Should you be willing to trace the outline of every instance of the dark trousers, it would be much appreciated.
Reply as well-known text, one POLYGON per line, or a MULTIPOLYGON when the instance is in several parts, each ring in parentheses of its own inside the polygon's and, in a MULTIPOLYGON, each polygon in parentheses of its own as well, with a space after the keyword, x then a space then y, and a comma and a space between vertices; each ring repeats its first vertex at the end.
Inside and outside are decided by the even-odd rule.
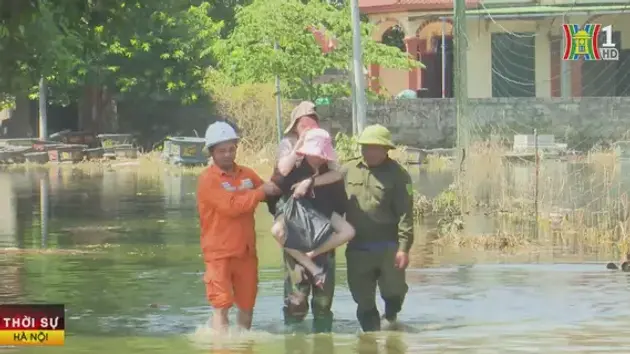
POLYGON ((326 279, 323 288, 314 287, 311 276, 305 269, 290 256, 284 253, 285 273, 284 292, 285 300, 285 304, 283 309, 285 324, 289 325, 299 323, 303 321, 308 313, 309 305, 309 296, 311 296, 310 306, 313 316, 313 328, 316 333, 331 332, 332 330, 333 315, 331 309, 334 295, 335 281, 335 258, 333 253, 326 254, 321 256, 327 258, 326 279), (288 298, 291 293, 296 294, 300 294, 301 301, 297 304, 293 304, 288 298))
POLYGON ((394 247, 375 251, 367 251, 351 249, 346 249, 347 269, 347 278, 350 292, 357 306, 357 317, 363 330, 367 332, 380 330, 380 314, 376 306, 376 287, 378 286, 382 297, 385 303, 385 318, 389 320, 395 320, 402 307, 408 288, 405 277, 405 271, 395 267, 395 256, 398 250, 394 247))

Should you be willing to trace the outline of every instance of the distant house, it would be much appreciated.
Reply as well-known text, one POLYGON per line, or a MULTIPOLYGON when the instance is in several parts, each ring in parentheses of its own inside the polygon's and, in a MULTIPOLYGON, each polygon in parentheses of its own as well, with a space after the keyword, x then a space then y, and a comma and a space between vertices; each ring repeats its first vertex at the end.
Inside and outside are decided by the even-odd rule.
MULTIPOLYGON (((606 6, 596 0, 541 0, 533 7, 533 1, 517 0, 467 0, 467 29, 469 44, 467 65, 469 98, 498 97, 617 96, 630 96, 630 55, 630 7, 627 0, 605 0, 606 6), (620 53, 619 61, 587 61, 563 62, 563 23, 583 25, 597 23, 603 26, 613 25, 612 41, 620 53)), ((426 65, 426 69, 407 71, 370 66, 371 86, 375 90, 385 92, 393 96, 404 89, 425 90, 425 97, 452 97, 452 63, 452 0, 360 0, 360 9, 378 28, 373 34, 375 40, 381 41, 394 31, 401 31, 404 43, 401 47, 426 65), (445 39, 445 61, 442 60, 442 38, 445 39)), ((600 33, 599 43, 604 41, 604 33, 600 33)))

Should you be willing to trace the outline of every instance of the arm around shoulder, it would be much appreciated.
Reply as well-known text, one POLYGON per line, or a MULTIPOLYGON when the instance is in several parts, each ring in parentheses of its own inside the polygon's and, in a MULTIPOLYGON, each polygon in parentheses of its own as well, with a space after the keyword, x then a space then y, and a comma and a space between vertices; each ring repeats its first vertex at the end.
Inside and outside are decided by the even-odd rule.
POLYGON ((344 176, 342 172, 338 170, 332 170, 332 169, 320 175, 319 175, 314 178, 314 185, 317 186, 327 185, 338 182, 343 180, 344 176))

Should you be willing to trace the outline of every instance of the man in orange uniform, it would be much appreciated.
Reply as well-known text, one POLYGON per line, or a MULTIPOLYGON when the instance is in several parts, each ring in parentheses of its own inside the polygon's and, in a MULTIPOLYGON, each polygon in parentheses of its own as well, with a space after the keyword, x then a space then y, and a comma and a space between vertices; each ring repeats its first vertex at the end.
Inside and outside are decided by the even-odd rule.
POLYGON ((258 278, 258 260, 256 250, 254 213, 258 204, 268 196, 280 193, 279 189, 272 183, 265 183, 252 169, 235 164, 238 137, 234 128, 226 122, 215 122, 208 127, 205 136, 205 144, 214 163, 202 173, 199 179, 197 196, 201 230, 201 246, 206 269, 204 279, 208 299, 214 310, 212 318, 212 328, 217 331, 224 331, 229 327, 228 312, 234 303, 239 310, 237 320, 239 327, 246 329, 251 327, 253 310, 257 294, 258 278))

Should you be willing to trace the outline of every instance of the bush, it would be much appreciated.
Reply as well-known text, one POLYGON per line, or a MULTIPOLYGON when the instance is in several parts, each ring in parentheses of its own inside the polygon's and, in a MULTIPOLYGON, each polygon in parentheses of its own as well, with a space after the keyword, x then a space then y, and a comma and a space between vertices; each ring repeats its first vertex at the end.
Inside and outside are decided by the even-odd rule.
POLYGON ((357 141, 357 137, 348 135, 340 132, 335 135, 335 149, 337 153, 339 161, 343 163, 359 156, 360 152, 360 148, 357 141))
MULTIPOLYGON (((210 71, 207 77, 205 86, 215 103, 217 112, 220 116, 233 122, 237 125, 241 135, 241 145, 245 151, 260 151, 272 144, 276 144, 278 138, 276 116, 276 92, 273 84, 245 84, 238 86, 231 86, 222 78, 221 74, 215 71, 210 71)), ((289 102, 283 100, 282 107, 283 118, 282 123, 284 128, 288 122, 292 106, 289 102)))

